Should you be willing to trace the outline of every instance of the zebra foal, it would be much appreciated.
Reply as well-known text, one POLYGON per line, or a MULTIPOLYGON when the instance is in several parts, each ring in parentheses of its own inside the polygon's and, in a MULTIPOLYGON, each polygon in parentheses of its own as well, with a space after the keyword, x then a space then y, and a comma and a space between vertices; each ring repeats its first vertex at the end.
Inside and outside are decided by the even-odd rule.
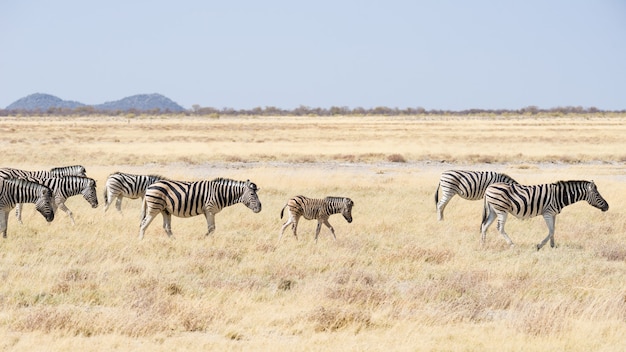
POLYGON ((486 235, 486 231, 496 218, 498 219, 497 229, 511 247, 515 245, 504 230, 507 217, 509 213, 521 219, 531 218, 540 215, 544 216, 549 232, 546 238, 537 245, 537 250, 541 249, 549 239, 551 247, 555 247, 554 240, 555 218, 564 207, 579 201, 587 201, 590 205, 607 212, 609 206, 605 199, 601 196, 594 181, 560 181, 555 183, 530 186, 515 184, 496 183, 488 187, 485 193, 483 218, 481 226, 481 242, 484 246, 486 235))
MULTIPOLYGON (((59 209, 63 210, 70 218, 73 225, 75 225, 72 211, 65 205, 65 201, 70 197, 82 194, 84 198, 93 208, 97 208, 98 202, 96 191, 96 182, 92 178, 77 176, 63 176, 65 177, 43 178, 39 179, 30 177, 26 179, 30 181, 39 183, 51 189, 53 198, 52 206, 55 213, 59 209)), ((22 223, 21 216, 22 203, 16 204, 16 216, 19 223, 22 223)))
POLYGON ((261 212, 261 203, 257 194, 258 189, 256 185, 248 180, 244 182, 222 178, 192 182, 161 180, 154 183, 147 188, 142 205, 142 212, 139 235, 139 239, 143 239, 145 231, 148 226, 160 212, 163 217, 163 227, 168 236, 172 238, 171 223, 171 215, 184 218, 204 214, 206 218, 208 229, 207 236, 215 230, 215 215, 224 208, 241 202, 255 213, 261 212))
POLYGON ((11 210, 19 203, 34 203, 37 209, 49 223, 54 219, 54 213, 52 203, 52 192, 48 187, 31 181, 20 179, 0 179, 0 228, 3 238, 7 237, 8 216, 11 210))
POLYGON ((442 173, 435 194, 435 200, 439 221, 443 221, 444 217, 443 213, 446 206, 453 196, 458 194, 461 198, 469 200, 477 200, 482 199, 488 186, 496 182, 513 183, 518 183, 512 178, 505 174, 489 171, 476 171, 450 170, 442 173), (438 197, 441 190, 441 198, 438 197))
POLYGON ((318 223, 316 228, 315 241, 317 243, 322 224, 327 225, 336 241, 336 237, 334 229, 327 220, 331 215, 341 213, 348 223, 352 223, 352 216, 351 211, 354 203, 350 198, 342 197, 328 197, 321 199, 308 198, 304 196, 300 195, 289 199, 281 211, 280 215, 282 220, 285 208, 288 208, 289 217, 286 223, 282 226, 278 240, 279 242, 286 228, 291 224, 294 236, 297 240, 297 225, 301 216, 308 220, 317 219, 318 223))
POLYGON ((121 213, 121 207, 123 196, 132 199, 143 198, 148 187, 155 182, 166 178, 158 175, 138 175, 116 172, 108 176, 104 189, 104 211, 105 213, 115 198, 116 201, 115 205, 117 210, 121 213))

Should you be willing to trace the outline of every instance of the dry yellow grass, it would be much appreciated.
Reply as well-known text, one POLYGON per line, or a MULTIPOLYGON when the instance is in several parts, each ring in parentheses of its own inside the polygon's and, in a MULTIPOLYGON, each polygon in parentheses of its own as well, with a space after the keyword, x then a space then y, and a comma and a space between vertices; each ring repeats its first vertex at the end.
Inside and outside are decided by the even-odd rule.
POLYGON ((227 208, 216 216, 217 230, 207 239, 204 218, 172 219, 175 241, 165 237, 159 218, 149 227, 144 241, 138 241, 140 201, 124 200, 122 215, 112 208, 104 215, 101 207, 93 210, 82 198, 72 197, 67 203, 76 216, 76 227, 61 213, 50 225, 30 206, 25 206, 21 227, 10 215, 7 239, 1 241, 0 347, 18 351, 45 350, 386 350, 567 351, 621 350, 626 329, 626 244, 625 140, 626 116, 537 119, 452 118, 448 119, 340 118, 278 118, 178 119, 152 118, 5 119, 0 122, 4 166, 38 169, 82 163, 101 188, 109 172, 157 173, 179 179, 226 177, 256 181, 264 210, 256 215, 242 205, 227 208), (507 230, 518 247, 510 249, 492 226, 484 249, 478 244, 482 204, 456 198, 447 206, 445 222, 437 222, 433 195, 441 171, 460 168, 504 171, 525 184, 543 183, 563 179, 594 179, 611 208, 606 214, 581 202, 566 208, 557 218, 555 238, 558 248, 532 249, 548 232, 542 218, 508 221, 507 230), (317 245, 313 242, 315 221, 300 221, 298 242, 287 230, 280 243, 276 243, 283 220, 278 213, 289 197, 297 194, 350 196, 355 202, 352 225, 338 215, 329 218, 337 233, 337 242, 324 227, 317 245))

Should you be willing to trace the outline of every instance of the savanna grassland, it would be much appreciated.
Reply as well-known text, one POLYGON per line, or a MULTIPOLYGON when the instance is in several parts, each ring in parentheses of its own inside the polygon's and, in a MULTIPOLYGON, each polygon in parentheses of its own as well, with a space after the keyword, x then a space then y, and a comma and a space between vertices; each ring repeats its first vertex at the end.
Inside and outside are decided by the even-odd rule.
POLYGON ((226 208, 216 216, 217 230, 207 238, 205 218, 172 219, 173 240, 166 237, 159 218, 149 226, 143 241, 138 240, 140 200, 124 200, 121 211, 93 209, 80 197, 70 198, 66 204, 74 212, 76 226, 61 212, 49 225, 31 204, 24 207, 22 226, 10 214, 7 239, 0 239, 0 347, 5 350, 105 350, 168 351, 172 350, 407 351, 606 351, 623 350, 626 324, 626 115, 601 114, 556 116, 274 117, 205 118, 189 117, 10 117, 0 119, 2 166, 34 170, 76 164, 86 166, 88 176, 97 180, 101 204, 104 180, 111 172, 153 173, 184 180, 211 179, 219 176, 256 182, 264 209, 256 215, 241 204, 226 208), (433 198, 441 171, 454 168, 501 171, 527 185, 571 179, 594 180, 611 208, 605 214, 583 202, 566 207, 556 220, 555 248, 533 249, 548 233, 542 218, 507 221, 507 231, 517 246, 510 249, 492 225, 484 248, 478 243, 483 204, 454 198, 445 210, 445 221, 438 222, 433 198), (300 193, 311 197, 348 196, 355 201, 351 225, 338 214, 330 218, 338 238, 336 242, 324 227, 317 245, 313 240, 316 222, 301 220, 297 240, 287 230, 279 244, 280 210, 289 198, 300 193))

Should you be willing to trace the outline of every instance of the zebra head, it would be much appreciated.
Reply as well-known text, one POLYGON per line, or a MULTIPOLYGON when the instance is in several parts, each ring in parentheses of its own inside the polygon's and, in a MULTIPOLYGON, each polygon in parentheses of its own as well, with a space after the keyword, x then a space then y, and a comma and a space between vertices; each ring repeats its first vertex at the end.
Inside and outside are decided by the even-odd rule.
POLYGON ((351 223, 353 219, 352 220, 352 216, 351 211, 354 204, 352 200, 349 198, 343 198, 343 208, 341 213, 348 223, 351 223))
POLYGON ((54 217, 54 212, 52 204, 53 203, 52 196, 52 191, 48 187, 40 185, 37 191, 38 195, 36 202, 35 200, 35 205, 38 212, 42 214, 47 221, 49 222, 53 221, 54 217))
POLYGON ((259 213, 262 208, 261 203, 256 192, 260 189, 255 184, 247 180, 244 186, 244 191, 241 197, 241 202, 245 205, 255 213, 259 213))
POLYGON ((586 201, 591 205, 603 211, 604 212, 608 210, 609 206, 605 199, 601 195, 597 189, 597 187, 593 181, 587 182, 586 189, 587 193, 586 197, 586 201))
POLYGON ((97 208, 98 206, 98 201, 96 191, 96 181, 90 178, 87 178, 84 186, 81 192, 84 198, 92 207, 93 208, 97 208))

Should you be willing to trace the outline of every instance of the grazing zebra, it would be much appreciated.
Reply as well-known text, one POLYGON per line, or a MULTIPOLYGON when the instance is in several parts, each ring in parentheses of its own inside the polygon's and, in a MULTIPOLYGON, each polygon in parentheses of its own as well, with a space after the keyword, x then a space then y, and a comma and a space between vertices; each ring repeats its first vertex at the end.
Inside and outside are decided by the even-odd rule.
MULTIPOLYGON (((51 189, 53 196, 53 210, 56 214, 57 207, 68 214, 73 225, 75 224, 73 213, 69 210, 65 204, 66 199, 72 196, 82 194, 85 199, 93 208, 97 208, 98 202, 96 191, 96 181, 90 178, 78 176, 65 176, 65 177, 43 178, 45 179, 28 178, 28 180, 44 185, 51 189)), ((22 204, 18 203, 16 207, 16 216, 19 222, 22 223, 21 216, 21 212, 22 204)))
POLYGON ((139 239, 143 239, 146 228, 160 212, 163 217, 163 227, 169 237, 172 237, 171 224, 171 215, 184 218, 204 214, 207 222, 208 228, 207 236, 215 230, 215 215, 224 208, 241 202, 255 213, 261 212, 261 203, 257 194, 258 189, 256 185, 248 180, 244 182, 222 178, 192 182, 165 180, 161 180, 154 183, 147 188, 142 205, 142 219, 140 225, 139 239))
POLYGON ((20 178, 24 179, 29 177, 42 179, 47 178, 67 176, 86 176, 86 171, 84 167, 80 165, 72 165, 74 166, 57 167, 53 168, 49 171, 41 170, 43 171, 32 171, 10 168, 0 168, 0 178, 6 179, 13 178, 20 178))
POLYGON ((472 200, 477 200, 482 199, 488 186, 496 182, 513 183, 518 183, 513 179, 505 174, 489 171, 474 171, 450 170, 442 173, 435 195, 435 201, 437 209, 439 222, 444 220, 443 212, 446 206, 453 196, 457 194, 463 199, 472 200), (440 188, 442 195, 439 200, 439 192, 440 188))
POLYGON ((594 181, 560 181, 555 183, 530 186, 516 184, 496 183, 488 187, 485 193, 483 220, 481 226, 481 242, 484 246, 487 229, 497 217, 498 221, 497 228, 510 246, 514 245, 504 229, 508 213, 522 219, 533 217, 540 215, 544 217, 549 230, 548 236, 542 242, 537 245, 537 250, 541 249, 549 239, 551 247, 554 247, 554 240, 555 218, 564 207, 579 201, 585 200, 591 205, 604 211, 609 210, 609 205, 598 191, 594 181))
POLYGON ((7 233, 8 215, 12 208, 19 203, 34 203, 37 209, 49 223, 54 219, 54 212, 52 202, 52 192, 48 187, 31 181, 20 179, 0 179, 0 231, 3 237, 7 238, 7 233))
POLYGON ((139 175, 117 172, 110 175, 107 179, 104 190, 104 213, 106 211, 115 198, 117 203, 115 205, 118 211, 121 212, 122 197, 127 197, 131 199, 143 198, 148 187, 155 182, 166 178, 158 175, 139 175))
POLYGON ((316 228, 315 241, 317 242, 319 234, 321 229, 321 225, 324 224, 329 228, 336 241, 335 231, 328 221, 330 215, 341 213, 348 223, 352 223, 352 216, 351 211, 354 203, 350 198, 342 197, 327 197, 323 199, 314 199, 299 195, 292 198, 288 201, 282 209, 280 215, 282 220, 284 211, 288 206, 289 218, 287 222, 282 226, 278 241, 280 241, 285 230, 291 223, 294 236, 297 238, 297 227, 299 219, 303 216, 307 220, 317 219, 318 223, 316 228))

